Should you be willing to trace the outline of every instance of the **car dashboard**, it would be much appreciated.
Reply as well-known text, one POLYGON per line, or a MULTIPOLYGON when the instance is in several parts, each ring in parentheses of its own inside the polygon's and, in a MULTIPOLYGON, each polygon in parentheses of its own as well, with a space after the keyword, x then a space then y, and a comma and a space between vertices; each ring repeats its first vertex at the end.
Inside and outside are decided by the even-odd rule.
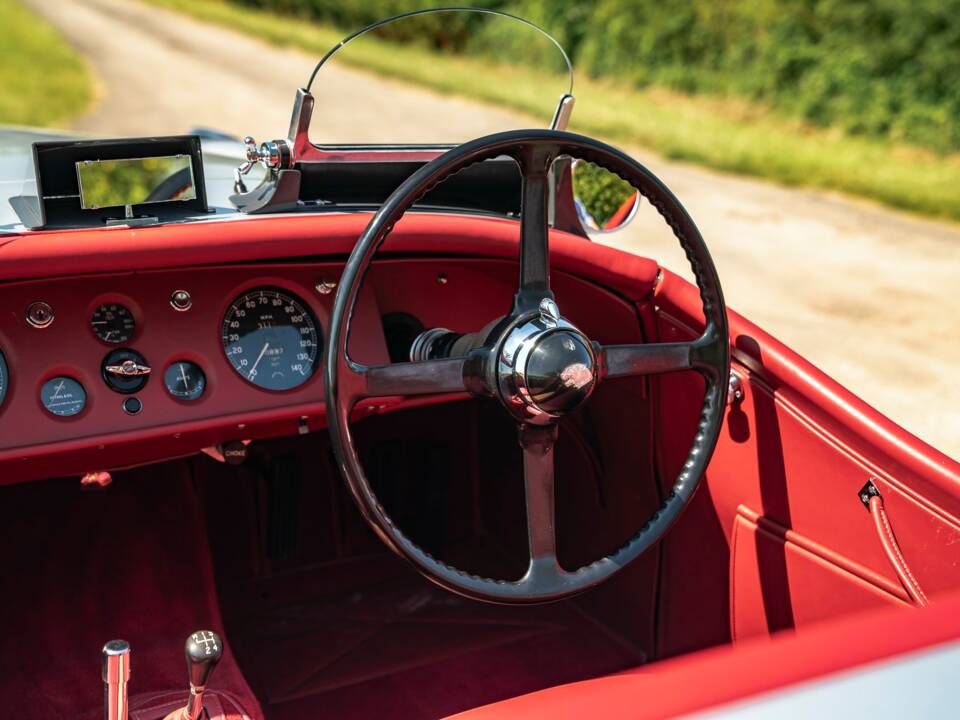
MULTIPOLYGON (((4 482, 121 468, 206 451, 222 458, 223 449, 259 438, 309 433, 326 428, 322 367, 323 347, 337 283, 347 255, 369 217, 366 212, 183 224, 143 229, 125 228, 23 234, 0 237, 6 260, 0 294, 7 312, 0 327, 4 382, 0 410, 0 466, 4 482)), ((402 360, 389 350, 384 318, 401 313, 427 327, 443 327, 458 332, 474 332, 508 309, 516 283, 518 226, 513 220, 437 214, 412 216, 398 226, 366 281, 353 320, 349 349, 352 359, 372 364, 402 360)), ((610 269, 608 247, 591 267, 591 242, 559 233, 560 258, 553 279, 558 296, 572 320, 584 322, 600 342, 634 342, 640 339, 635 306, 619 292, 638 298, 649 292, 657 273, 655 263, 623 254, 624 268, 610 269), (633 270, 637 284, 622 269, 633 270), (604 276, 615 287, 603 288, 604 276)), ((365 401, 354 410, 356 418, 446 398, 389 398, 365 401)))

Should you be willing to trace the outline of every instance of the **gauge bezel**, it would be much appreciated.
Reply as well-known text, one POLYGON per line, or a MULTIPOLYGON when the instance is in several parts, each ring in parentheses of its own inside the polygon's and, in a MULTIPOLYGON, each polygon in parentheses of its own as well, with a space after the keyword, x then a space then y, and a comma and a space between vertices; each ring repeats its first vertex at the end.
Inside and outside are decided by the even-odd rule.
POLYGON ((221 352, 232 373, 246 384, 260 391, 282 395, 301 390, 319 377, 318 370, 321 363, 324 347, 324 329, 318 318, 317 313, 302 292, 279 284, 252 284, 240 290, 225 306, 221 314, 219 337, 221 352), (300 383, 290 388, 280 389, 265 387, 248 378, 233 363, 228 352, 228 344, 225 331, 230 316, 239 303, 248 296, 263 292, 276 293, 297 303, 303 310, 313 327, 316 335, 316 353, 311 363, 310 374, 300 383))
POLYGON ((131 342, 137 337, 140 327, 136 312, 132 309, 128 303, 120 299, 104 298, 106 299, 99 299, 88 313, 88 326, 91 332, 98 341, 109 347, 120 347, 131 342), (109 340, 104 338, 93 324, 97 313, 105 307, 110 305, 114 305, 123 310, 128 314, 133 324, 133 326, 129 334, 116 340, 109 340))

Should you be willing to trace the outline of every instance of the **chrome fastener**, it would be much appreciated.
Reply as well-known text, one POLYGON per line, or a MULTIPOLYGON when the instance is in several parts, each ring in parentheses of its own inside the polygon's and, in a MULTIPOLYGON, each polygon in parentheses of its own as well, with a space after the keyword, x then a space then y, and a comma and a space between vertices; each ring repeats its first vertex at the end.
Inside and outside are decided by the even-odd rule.
POLYGON ((727 404, 729 406, 740 403, 744 399, 745 395, 741 379, 738 374, 731 370, 728 383, 727 404))

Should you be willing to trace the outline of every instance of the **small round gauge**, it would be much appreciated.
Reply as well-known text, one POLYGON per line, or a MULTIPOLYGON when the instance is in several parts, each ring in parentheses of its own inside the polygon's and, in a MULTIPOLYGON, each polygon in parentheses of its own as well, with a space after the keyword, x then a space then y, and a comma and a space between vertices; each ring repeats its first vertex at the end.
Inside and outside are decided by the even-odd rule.
POLYGON ((68 417, 80 413, 86 405, 86 394, 82 385, 75 379, 65 376, 59 376, 51 379, 44 383, 40 392, 40 398, 45 409, 52 414, 59 417, 68 417))
POLYGON ((130 310, 121 304, 113 303, 108 303, 99 306, 94 312, 90 320, 93 331, 102 341, 112 344, 120 344, 125 343, 131 339, 135 331, 136 325, 135 320, 130 310))
POLYGON ((3 353, 0 350, 0 405, 2 405, 6 394, 9 381, 8 378, 8 370, 3 353))
POLYGON ((194 363, 184 360, 173 362, 164 372, 164 382, 167 390, 173 397, 183 400, 191 401, 199 399, 206 390, 206 380, 205 375, 201 368, 194 363))
POLYGON ((261 388, 280 391, 295 388, 306 382, 315 372, 320 356, 321 339, 319 325, 304 301, 289 292, 275 288, 258 288, 245 293, 230 304, 222 324, 222 340, 225 353, 234 370, 244 379, 261 388))

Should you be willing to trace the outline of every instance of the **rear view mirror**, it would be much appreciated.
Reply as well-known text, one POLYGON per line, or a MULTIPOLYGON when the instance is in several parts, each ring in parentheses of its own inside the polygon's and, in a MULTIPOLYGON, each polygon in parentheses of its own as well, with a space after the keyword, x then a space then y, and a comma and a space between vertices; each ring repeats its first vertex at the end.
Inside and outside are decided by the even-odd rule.
POLYGON ((592 163, 582 160, 575 160, 572 170, 574 202, 580 222, 586 232, 612 232, 625 226, 635 215, 640 204, 640 194, 633 186, 613 173, 592 163))
POLYGON ((75 163, 77 173, 81 206, 84 209, 97 209, 109 207, 120 207, 178 200, 195 200, 196 195, 190 155, 181 155, 138 158, 81 160, 75 163))

